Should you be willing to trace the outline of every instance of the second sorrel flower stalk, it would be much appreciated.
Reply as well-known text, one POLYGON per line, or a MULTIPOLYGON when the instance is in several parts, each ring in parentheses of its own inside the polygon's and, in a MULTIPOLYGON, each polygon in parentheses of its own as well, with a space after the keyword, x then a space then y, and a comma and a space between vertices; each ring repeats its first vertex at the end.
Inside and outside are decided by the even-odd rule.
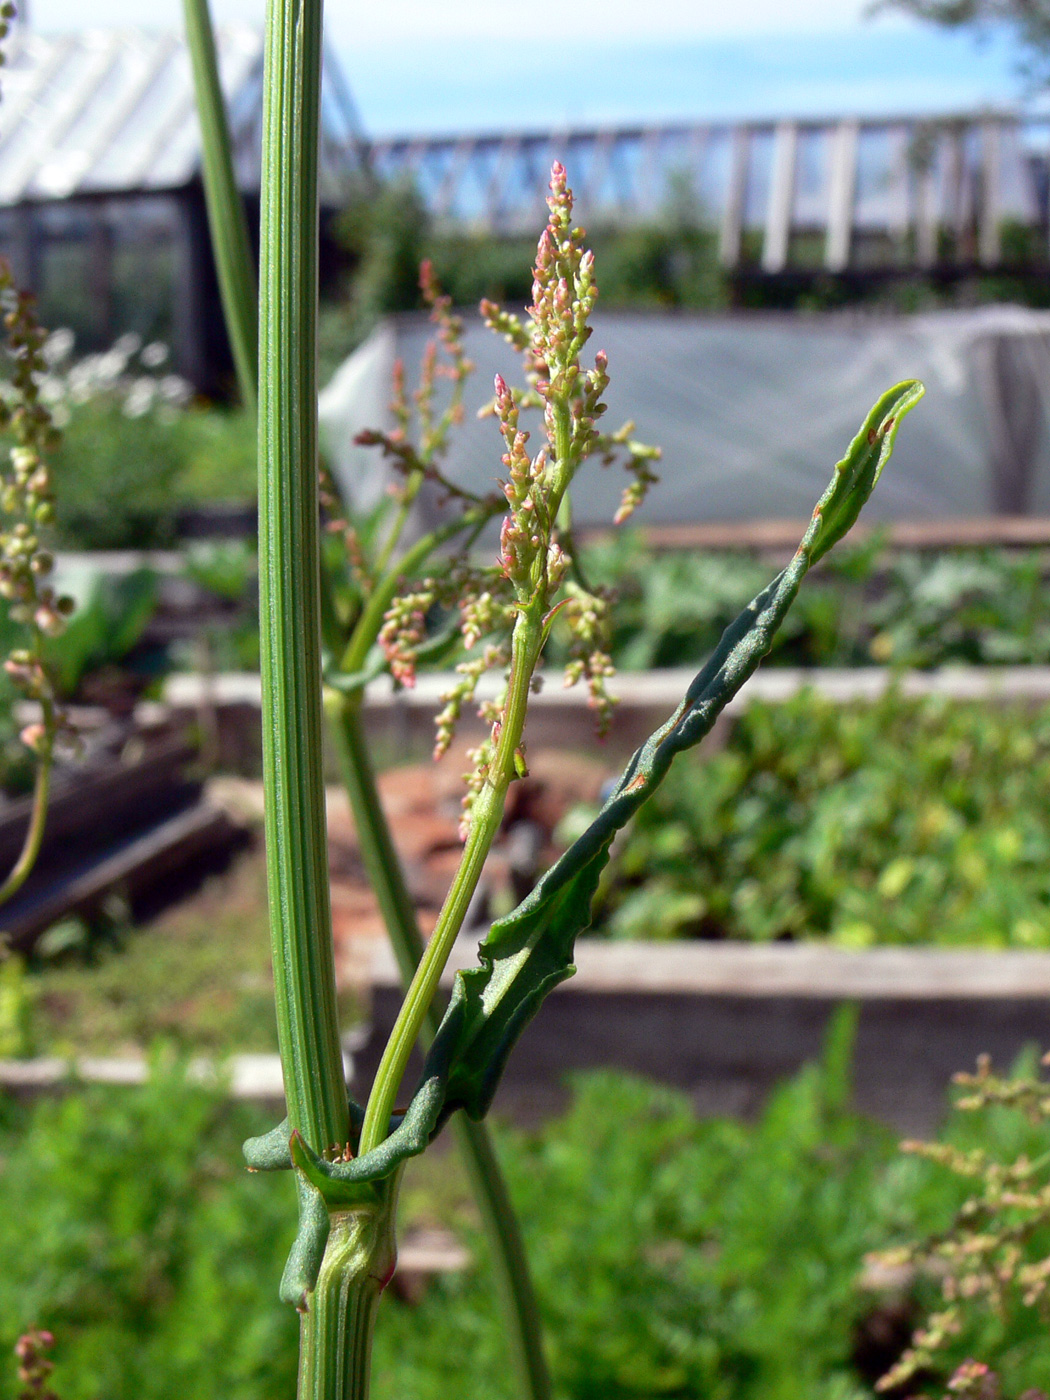
POLYGON ((462 861, 380 1063, 362 1128, 360 1151, 366 1152, 383 1141, 406 1065, 501 822, 509 785, 526 771, 524 731, 528 700, 569 562, 557 540, 557 523, 573 477, 597 437, 596 422, 606 408, 600 398, 608 382, 605 357, 599 352, 590 370, 581 366, 581 353, 591 333, 589 319, 597 297, 592 254, 583 249, 583 232, 572 225, 572 197, 562 165, 553 165, 548 222, 538 245, 528 328, 506 314, 501 329, 530 355, 534 371, 530 402, 542 404, 546 440, 535 456, 528 452, 529 435, 519 424, 521 401, 499 375, 495 382, 495 408, 506 449, 502 459, 507 475, 502 484, 509 508, 501 530, 499 559, 503 584, 512 600, 513 620, 505 694, 493 717, 489 737, 475 754, 462 861))

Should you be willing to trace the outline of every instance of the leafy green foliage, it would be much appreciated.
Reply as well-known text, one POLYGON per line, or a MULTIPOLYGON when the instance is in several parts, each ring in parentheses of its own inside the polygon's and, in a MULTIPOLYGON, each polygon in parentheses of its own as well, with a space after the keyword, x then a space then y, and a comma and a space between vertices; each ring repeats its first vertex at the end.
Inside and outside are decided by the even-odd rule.
MULTIPOLYGON (((861 1397, 868 1394, 850 1368, 851 1328, 871 1303, 854 1288, 863 1254, 887 1239, 885 1219, 896 1212, 909 1225, 952 1209, 952 1200, 918 1198, 917 1164, 896 1162, 891 1137, 845 1110, 840 1070, 811 1068, 775 1096, 757 1126, 696 1119, 685 1098, 623 1076, 601 1074, 579 1081, 572 1111, 538 1134, 512 1133, 504 1156, 523 1217, 551 1339, 557 1393, 566 1400, 633 1400, 664 1395, 724 1400, 861 1397)), ((169 1400, 174 1394, 195 1399, 278 1400, 294 1388, 296 1325, 272 1288, 286 1240, 287 1179, 242 1174, 233 1143, 253 1118, 162 1066, 145 1089, 77 1091, 27 1112, 0 1100, 0 1351, 32 1324, 55 1333, 56 1387, 65 1400, 169 1400)), ((513 1390, 481 1239, 470 1229, 470 1244, 483 1266, 435 1288, 418 1312, 390 1300, 381 1312, 376 1348, 376 1396, 420 1400, 456 1392, 500 1400, 513 1390)), ((407 1183, 417 1216, 444 1196, 455 1163, 446 1158, 419 1167, 421 1188, 407 1183), (428 1169, 436 1173, 438 1197, 426 1187, 428 1169)), ((13 1368, 0 1369, 0 1397, 13 1395, 13 1368)))
MULTIPOLYGON (((217 1393, 249 1400, 276 1400, 294 1391, 295 1325, 272 1300, 273 1280, 257 1261, 276 1258, 286 1245, 287 1183, 251 1182, 237 1166, 234 1143, 250 1116, 227 1107, 213 1092, 193 1087, 171 1068, 159 1070, 149 1088, 124 1095, 102 1090, 78 1092, 45 1104, 4 1131, 0 1183, 0 1245, 5 1263, 0 1279, 0 1351, 9 1356, 17 1335, 46 1316, 57 1339, 54 1355, 63 1400, 183 1396, 209 1400, 217 1393)), ((0 1395, 13 1395, 11 1370, 0 1378, 0 1395)))
MULTIPOLYGON (((879 1328, 908 1316, 910 1291, 862 1288, 866 1256, 882 1242, 944 1230, 957 1214, 970 1188, 942 1167, 898 1155, 889 1133, 849 1112, 849 1020, 843 1017, 834 1029, 823 1066, 812 1066, 774 1093, 755 1126, 696 1118, 684 1097, 617 1074, 596 1074, 577 1079, 574 1106, 561 1122, 531 1137, 515 1134, 506 1167, 522 1217, 552 1343, 556 1390, 568 1400, 637 1400, 664 1395, 701 1400, 857 1400, 871 1396, 874 1373, 860 1375, 858 1340, 869 1317, 879 1328)), ((450 1374, 447 1359, 439 1376, 428 1365, 427 1336, 446 1336, 454 1379, 464 1392, 509 1398, 497 1324, 486 1313, 485 1277, 469 1277, 444 1284, 423 1306, 423 1318, 389 1305, 377 1339, 377 1400, 438 1400, 450 1374)), ((937 1397, 965 1357, 980 1356, 1001 1374, 1004 1395, 1018 1396, 1029 1386, 1047 1387, 1050 1365, 1045 1313, 1014 1301, 1002 1315, 967 1308, 964 1327, 944 1350, 941 1373, 914 1386, 937 1397)), ((997 1160, 1042 1159, 1050 1146, 1050 1129, 1015 1110, 994 1107, 975 1114, 952 1114, 940 1139, 965 1153, 979 1146, 997 1160)), ((912 1287, 921 1306, 938 1304, 937 1279, 919 1276, 912 1287)), ((1025 1257, 1041 1258, 1048 1246, 1045 1232, 1029 1244, 1025 1257)))
POLYGON ((193 408, 169 413, 154 411, 130 418, 120 403, 99 399, 73 407, 54 458, 54 485, 63 505, 56 518, 56 538, 60 547, 78 549, 117 549, 167 547, 176 539, 178 511, 182 506, 195 501, 252 499, 255 492, 254 427, 245 414, 193 408))
MULTIPOLYGON (((502 1131, 502 1155, 523 1221, 550 1343, 559 1400, 799 1400, 869 1400, 873 1392, 854 1364, 855 1326, 885 1301, 857 1285, 868 1252, 949 1225, 967 1190, 949 1171, 897 1154, 892 1135, 848 1110, 848 1025, 840 1024, 825 1059, 776 1091, 755 1125, 697 1118, 684 1095, 607 1072, 579 1077, 569 1113, 537 1132, 502 1131)), ((297 1327, 273 1289, 287 1245, 288 1179, 242 1174, 236 1142, 259 1121, 161 1063, 145 1088, 78 1090, 28 1109, 0 1097, 0 1353, 32 1324, 55 1332, 55 1385, 64 1400, 214 1400, 283 1400, 294 1388, 297 1327)), ((461 1204, 470 1194, 453 1157, 429 1154, 408 1168, 404 1193, 410 1220, 455 1223, 479 1262, 465 1274, 438 1281, 418 1309, 389 1298, 382 1307, 376 1341, 375 1400, 434 1400, 455 1393, 507 1400, 514 1392, 480 1230, 461 1204)), ((1001 1374, 1007 1396, 1049 1381, 1050 1351, 1039 1312, 1018 1306, 1000 1318, 976 1314, 944 1355, 944 1377, 967 1355, 980 1356, 1001 1374)), ((1047 1124, 1031 1125, 1019 1112, 999 1108, 953 1117, 943 1138, 964 1151, 980 1146, 1002 1161, 1027 1152, 1034 1161, 1050 1147, 1047 1124)), ((0 1367, 0 1398, 15 1394, 14 1367, 0 1367)), ((920 1296, 933 1303, 939 1290, 920 1279, 920 1296)))
POLYGON ((63 439, 54 456, 53 472, 56 491, 63 504, 54 532, 61 547, 86 549, 159 547, 171 544, 175 537, 176 484, 182 464, 178 428, 153 413, 130 419, 119 404, 102 401, 86 404, 76 410, 63 430, 63 439))
POLYGON ((841 944, 912 943, 1050 946, 1050 840, 1045 817, 1050 768, 1050 710, 1009 706, 993 708, 942 700, 907 701, 892 693, 872 705, 841 706, 805 693, 782 705, 753 704, 735 721, 724 750, 677 766, 616 851, 596 906, 597 931, 619 937, 828 938, 841 944))
POLYGON ((62 587, 75 599, 76 609, 62 634, 48 643, 44 652, 60 694, 67 697, 72 696, 88 672, 124 661, 140 639, 156 608, 157 580, 153 570, 143 568, 121 575, 107 573, 93 566, 76 568, 67 566, 61 574, 62 587))

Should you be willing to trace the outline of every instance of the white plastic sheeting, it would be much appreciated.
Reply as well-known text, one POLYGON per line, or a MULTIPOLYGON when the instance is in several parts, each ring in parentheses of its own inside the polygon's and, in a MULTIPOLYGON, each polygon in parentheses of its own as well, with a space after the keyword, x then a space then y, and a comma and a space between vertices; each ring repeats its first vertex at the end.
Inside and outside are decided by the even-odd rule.
MULTIPOLYGON (((867 510, 871 519, 923 519, 1050 512, 1050 314, 1013 307, 989 308, 894 318, 778 315, 708 316, 619 313, 597 315, 588 351, 608 350, 610 374, 608 428, 633 418, 639 439, 662 446, 661 480, 636 518, 651 523, 802 517, 809 511, 872 403, 884 389, 904 378, 922 378, 928 394, 900 432, 896 453, 867 510)), ((422 350, 432 328, 423 316, 389 317, 339 370, 321 397, 322 430, 340 486, 359 507, 372 505, 391 479, 378 451, 354 446, 353 437, 363 427, 391 426, 389 403, 393 361, 404 359, 409 389, 415 386, 422 350)), ((501 471, 501 440, 494 420, 476 421, 476 409, 490 396, 494 372, 521 383, 515 352, 469 316, 465 349, 478 368, 468 388, 466 422, 456 433, 446 468, 454 481, 478 493, 490 490, 501 471)), ((575 520, 588 526, 611 520, 624 482, 623 473, 588 464, 574 486, 575 520)), ((436 503, 432 497, 420 506, 417 528, 435 517, 436 503)))

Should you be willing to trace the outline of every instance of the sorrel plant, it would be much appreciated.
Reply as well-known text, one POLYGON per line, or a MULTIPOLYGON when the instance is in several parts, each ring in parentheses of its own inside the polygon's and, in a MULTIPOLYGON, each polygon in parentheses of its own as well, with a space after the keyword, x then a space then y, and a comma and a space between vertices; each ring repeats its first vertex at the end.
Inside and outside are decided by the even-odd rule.
MULTIPOLYGON (((316 396, 318 173, 321 19, 320 0, 270 0, 267 23, 259 313, 260 588, 266 836, 276 1006, 288 1112, 285 1122, 244 1148, 251 1169, 291 1169, 298 1193, 299 1227, 280 1288, 301 1316, 299 1396, 316 1400, 357 1400, 368 1393, 371 1338, 380 1296, 396 1265, 396 1198, 403 1166, 451 1122, 459 1133, 491 1237, 525 1394, 550 1392, 524 1253, 492 1148, 482 1124, 512 1045, 549 991, 572 973, 572 955, 614 836, 663 778, 675 754, 699 742, 766 652, 806 573, 851 527, 890 455, 900 421, 923 393, 915 381, 892 387, 876 403, 834 473, 792 561, 731 624, 672 716, 635 754, 598 817, 511 914, 495 923, 480 948, 480 966, 458 977, 444 1017, 435 1008, 438 983, 499 829, 509 788, 527 769, 525 716, 553 618, 564 610, 579 643, 569 679, 586 678, 600 710, 608 665, 600 643, 602 602, 574 570, 569 500, 574 479, 585 463, 622 452, 633 475, 623 498, 628 512, 652 480, 652 451, 599 428, 608 373, 604 355, 582 363, 596 291, 594 263, 572 221, 572 198, 561 166, 552 171, 549 218, 537 251, 533 300, 526 321, 486 304, 486 320, 523 354, 527 387, 519 391, 497 378, 492 406, 502 438, 502 499, 469 498, 441 473, 440 460, 466 371, 453 317, 435 287, 429 291, 450 361, 451 405, 436 413, 432 360, 417 401, 421 441, 409 445, 407 400, 398 396, 399 429, 371 437, 402 470, 395 517, 370 554, 344 521, 360 603, 339 656, 323 652, 316 396), (485 668, 505 669, 502 699, 483 709, 490 735, 473 755, 460 865, 425 949, 376 789, 359 714, 364 685, 385 668, 406 684, 422 660, 451 653, 457 644, 468 652, 442 718, 441 747, 485 668), (338 1034, 327 868, 321 745, 325 712, 335 737, 367 867, 408 986, 365 1107, 348 1102, 338 1034), (445 487, 457 508, 447 524, 404 549, 400 539, 415 495, 427 479, 445 487), (498 506, 504 516, 498 553, 488 566, 470 564, 466 552, 498 506), (403 1114, 394 1111, 412 1048, 427 1042, 424 1070, 403 1114), (427 631, 435 602, 458 612, 457 637, 427 631), (542 446, 533 454, 521 418, 538 411, 542 446)), ((207 156, 205 170, 213 227, 240 221, 205 0, 187 0, 207 156)), ((244 399, 254 398, 246 238, 225 237, 216 251, 244 399)))

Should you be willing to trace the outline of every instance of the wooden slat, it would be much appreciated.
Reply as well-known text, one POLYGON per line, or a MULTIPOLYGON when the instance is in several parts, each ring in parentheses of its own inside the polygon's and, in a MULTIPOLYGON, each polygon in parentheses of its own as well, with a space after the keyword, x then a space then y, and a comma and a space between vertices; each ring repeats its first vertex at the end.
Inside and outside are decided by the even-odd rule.
MULTIPOLYGON (((146 746, 138 762, 122 763, 118 758, 57 778, 47 817, 41 860, 45 862, 50 853, 60 854, 77 842, 102 840, 123 833, 131 822, 156 819, 175 805, 184 805, 189 786, 182 778, 183 770, 197 752, 182 736, 146 746)), ((33 801, 27 797, 10 804, 0 817, 0 869, 10 867, 21 848, 33 801)))
POLYGON ((750 148, 750 133, 746 127, 740 126, 733 129, 730 138, 730 166, 719 241, 719 259, 722 266, 731 269, 736 267, 740 261, 750 148))
MULTIPOLYGON (((1006 141, 1041 150, 1050 124, 1050 117, 1018 117, 993 111, 932 119, 904 114, 873 118, 849 117, 798 122, 793 119, 718 125, 730 149, 721 189, 706 192, 720 211, 719 254, 722 266, 734 269, 740 266, 751 143, 757 133, 775 132, 773 169, 761 262, 762 270, 774 276, 791 266, 793 148, 801 133, 813 133, 830 149, 826 208, 810 223, 824 240, 823 261, 827 271, 842 272, 851 267, 861 136, 892 137, 891 199, 866 201, 865 232, 889 237, 901 267, 938 265, 937 224, 954 230, 959 264, 993 266, 1001 262, 1002 188, 1006 141), (913 165, 914 152, 927 141, 937 156, 933 171, 913 165), (915 228, 914 246, 906 237, 915 228)), ((685 167, 696 171, 705 127, 698 125, 640 126, 439 137, 376 143, 375 156, 385 169, 415 171, 425 154, 456 152, 445 176, 428 195, 432 211, 440 218, 467 218, 457 202, 466 176, 480 177, 487 190, 487 217, 508 231, 530 229, 547 180, 547 160, 532 161, 531 153, 572 153, 568 164, 583 211, 595 193, 606 165, 632 172, 618 187, 616 204, 595 211, 629 223, 651 218, 655 198, 675 169, 675 155, 686 145, 685 167), (487 158, 501 141, 505 152, 529 152, 530 157, 502 160, 493 173, 487 158), (589 160, 594 161, 590 178, 584 177, 589 160)), ((1039 212, 1032 208, 1023 219, 1035 227, 1039 212)))
POLYGON ((981 185, 978 218, 978 258, 983 267, 994 267, 1001 261, 1001 158, 1002 134, 999 123, 993 120, 986 120, 981 127, 981 185))
POLYGON ((842 271, 847 267, 851 252, 859 127, 857 121, 840 122, 833 139, 829 188, 829 206, 824 265, 830 271, 842 271))
POLYGON ((915 174, 915 198, 916 260, 920 268, 929 269, 936 264, 938 251, 938 223, 936 201, 937 188, 935 170, 932 165, 924 165, 915 174))
POLYGON ((109 890, 117 886, 134 893, 200 856, 220 850, 236 838, 236 832, 226 812, 199 804, 159 824, 137 838, 80 865, 31 894, 19 895, 4 908, 1 924, 13 947, 21 950, 30 946, 41 932, 71 912, 91 906, 109 890))
MULTIPOLYGON (((890 947, 854 951, 810 944, 640 943, 586 938, 576 941, 576 974, 553 992, 510 1056, 496 1103, 504 1114, 554 1112, 563 1104, 566 1073, 609 1065, 681 1087, 708 1113, 754 1114, 776 1084, 819 1057, 835 1007, 846 1001, 857 1005, 858 1023, 852 1088, 857 1107, 908 1134, 925 1133, 944 1116, 951 1075, 988 1051, 997 1066, 1008 1066, 1027 1044, 1046 1042, 1046 999, 1050 992, 1050 954, 1034 951, 983 951, 890 947)), ((372 998, 372 1037, 354 1056, 357 1092, 366 1090, 403 997, 393 958, 377 949, 372 998)), ((477 931, 453 950, 444 976, 477 962, 477 931)))
MULTIPOLYGON (((883 533, 889 545, 899 548, 948 549, 963 547, 1050 547, 1050 517, 1004 516, 990 517, 888 522, 877 525, 857 525, 851 532, 851 539, 868 538, 874 529, 883 533)), ((647 544, 656 549, 689 549, 794 550, 808 523, 804 520, 767 519, 757 520, 646 525, 641 531, 647 544)), ((577 537, 585 543, 611 537, 611 530, 577 530, 577 537)))
POLYGON ((762 260, 762 270, 771 273, 783 271, 788 262, 795 184, 798 136, 797 123, 783 122, 777 126, 774 136, 773 161, 762 260))
MULTIPOLYGON (((1033 950, 984 950, 891 946, 854 951, 817 943, 758 944, 685 940, 666 942, 611 941, 585 937, 576 941, 575 978, 554 993, 607 992, 661 993, 670 996, 716 995, 787 996, 836 1002, 856 997, 916 1001, 934 998, 972 1000, 1026 999, 1050 996, 1050 953, 1033 950)), ((477 965, 477 931, 456 941, 442 977, 442 985, 451 986, 456 972, 477 965)), ((372 970, 372 987, 401 987, 400 976, 386 942, 377 944, 372 970)))

